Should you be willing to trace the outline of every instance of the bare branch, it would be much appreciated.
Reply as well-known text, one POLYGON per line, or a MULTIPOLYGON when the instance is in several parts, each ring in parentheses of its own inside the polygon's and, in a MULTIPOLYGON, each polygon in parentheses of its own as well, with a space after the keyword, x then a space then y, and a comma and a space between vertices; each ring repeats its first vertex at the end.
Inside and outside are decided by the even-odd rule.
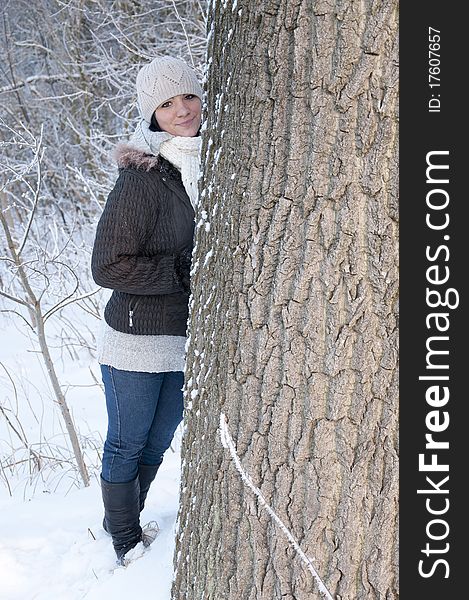
POLYGON ((195 63, 194 58, 192 54, 191 48, 191 44, 186 29, 185 25, 180 15, 175 2, 176 1, 172 0, 173 7, 176 14, 178 20, 184 33, 185 39, 186 39, 187 49, 192 61, 192 66, 195 67, 195 63))
POLYGON ((34 192, 32 209, 30 213, 29 220, 24 233, 22 242, 20 244, 18 250, 18 257, 20 257, 26 243, 36 211, 38 203, 42 180, 42 174, 41 163, 43 156, 42 144, 43 126, 41 125, 40 137, 37 143, 37 150, 34 157, 34 162, 36 165, 37 171, 36 188, 34 192))
POLYGON ((101 290, 101 288, 98 288, 90 292, 74 298, 65 299, 47 311, 44 316, 44 321, 45 321, 56 312, 71 304, 88 298, 92 296, 101 290))
POLYGON ((20 313, 14 310, 10 309, 2 309, 1 311, 0 309, 0 313, 11 313, 16 315, 24 321, 25 323, 32 331, 35 335, 36 332, 32 324, 20 313))
POLYGON ((0 88, 0 94, 7 93, 15 92, 19 89, 33 83, 40 82, 47 82, 49 83, 63 81, 67 81, 71 79, 77 79, 80 77, 79 74, 75 74, 67 73, 69 74, 45 75, 38 75, 32 76, 20 81, 15 81, 14 84, 0 88))
POLYGON ((20 304, 29 308, 32 306, 25 301, 21 299, 11 295, 1 290, 0 291, 0 295, 16 303, 20 304))

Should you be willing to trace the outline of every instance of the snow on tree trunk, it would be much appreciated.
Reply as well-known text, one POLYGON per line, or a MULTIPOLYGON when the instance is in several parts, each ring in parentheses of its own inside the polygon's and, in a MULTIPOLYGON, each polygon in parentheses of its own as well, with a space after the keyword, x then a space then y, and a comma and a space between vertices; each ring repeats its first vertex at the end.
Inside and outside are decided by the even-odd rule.
POLYGON ((312 600, 323 597, 311 572, 286 535, 245 482, 220 437, 220 414, 224 414, 243 469, 307 556, 334 599, 397 599, 397 508, 398 486, 397 429, 398 409, 397 332, 397 184, 397 2, 313 2, 305 0, 276 0, 265 2, 212 2, 208 17, 208 52, 201 194, 197 216, 185 389, 186 406, 179 527, 175 556, 174 600, 312 600))

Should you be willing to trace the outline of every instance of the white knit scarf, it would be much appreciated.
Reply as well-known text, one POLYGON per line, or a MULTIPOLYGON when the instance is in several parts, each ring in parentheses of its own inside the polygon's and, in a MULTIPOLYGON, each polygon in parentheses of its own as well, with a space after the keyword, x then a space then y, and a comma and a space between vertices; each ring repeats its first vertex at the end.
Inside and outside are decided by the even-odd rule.
POLYGON ((157 156, 159 154, 165 158, 181 171, 182 182, 191 202, 195 210, 198 200, 198 181, 200 166, 200 153, 202 141, 201 136, 188 137, 176 136, 164 131, 158 132, 151 131, 146 121, 142 119, 138 125, 130 141, 132 146, 147 153, 157 156))

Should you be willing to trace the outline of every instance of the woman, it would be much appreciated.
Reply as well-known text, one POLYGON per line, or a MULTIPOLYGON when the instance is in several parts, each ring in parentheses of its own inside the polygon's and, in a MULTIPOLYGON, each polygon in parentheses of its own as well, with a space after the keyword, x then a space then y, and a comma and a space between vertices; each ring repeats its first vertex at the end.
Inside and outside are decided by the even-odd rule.
POLYGON ((147 546, 154 538, 158 530, 151 527, 142 533, 139 518, 147 493, 182 418, 183 404, 183 376, 189 294, 189 278, 193 241, 195 208, 199 167, 201 109, 202 89, 194 71, 182 60, 166 56, 156 58, 141 68, 137 77, 137 97, 142 118, 130 142, 118 145, 116 155, 120 175, 108 198, 97 228, 92 257, 92 275, 97 284, 114 290, 104 310, 103 328, 98 352, 105 392, 108 417, 108 429, 103 453, 101 483, 104 508, 104 528, 111 536, 119 564, 125 564, 125 554, 141 540, 147 546))

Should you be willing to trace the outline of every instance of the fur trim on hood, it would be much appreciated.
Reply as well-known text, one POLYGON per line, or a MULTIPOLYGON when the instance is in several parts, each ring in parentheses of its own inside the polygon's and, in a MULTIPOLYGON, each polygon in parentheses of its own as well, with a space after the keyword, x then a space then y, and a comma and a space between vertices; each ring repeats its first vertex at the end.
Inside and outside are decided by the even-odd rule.
POLYGON ((152 169, 160 165, 160 156, 154 156, 132 146, 132 145, 125 142, 119 142, 113 152, 113 156, 119 168, 134 168, 148 172, 152 169))

